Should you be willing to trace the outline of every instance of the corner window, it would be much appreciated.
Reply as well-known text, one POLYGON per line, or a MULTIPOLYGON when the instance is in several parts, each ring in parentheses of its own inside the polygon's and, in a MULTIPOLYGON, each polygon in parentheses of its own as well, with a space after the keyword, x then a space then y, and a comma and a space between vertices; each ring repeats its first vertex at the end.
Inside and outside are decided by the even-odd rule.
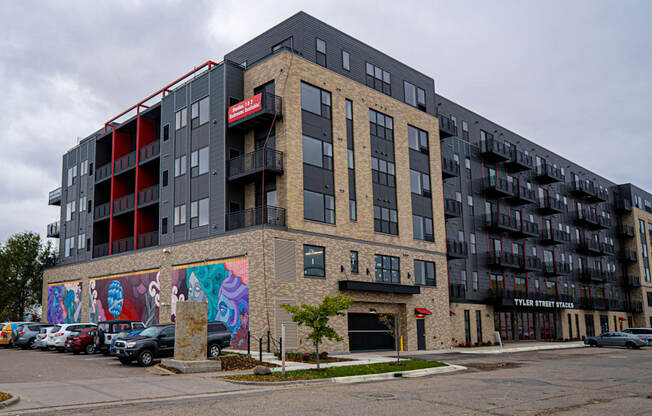
POLYGON ((193 177, 208 173, 209 169, 209 148, 210 147, 206 146, 191 153, 191 177, 193 177))
POLYGON ((163 217, 161 221, 161 234, 167 234, 168 228, 168 219, 167 217, 163 217))
POLYGON ((435 266, 434 262, 419 260, 414 260, 414 281, 415 285, 430 286, 436 286, 435 270, 435 266))
POLYGON ((209 221, 209 199, 205 198, 200 200, 191 202, 190 209, 190 228, 195 228, 201 226, 208 225, 209 221))
POLYGON ((334 196, 311 191, 304 190, 304 219, 328 223, 335 224, 335 213, 334 196))
POLYGON ((356 251, 350 251, 350 272, 354 274, 358 274, 359 272, 358 256, 358 252, 356 251))
POLYGON ((346 51, 342 50, 342 68, 345 70, 350 71, 350 54, 346 51))
POLYGON ((325 118, 330 119, 331 117, 331 96, 330 92, 318 88, 302 82, 301 85, 301 103, 302 109, 318 115, 325 118))
POLYGON ((326 42, 320 38, 316 38, 316 60, 317 64, 322 66, 325 67, 327 66, 326 57, 326 42))
POLYGON ((333 157, 332 144, 327 142, 304 135, 303 138, 303 162, 315 166, 329 170, 333 170, 333 157))
POLYGON ((325 251, 324 247, 308 245, 304 245, 304 276, 325 277, 325 251))
POLYGON ((397 257, 381 255, 376 254, 374 257, 375 267, 375 277, 377 282, 396 283, 400 283, 400 259, 397 257))
POLYGON ((174 224, 175 226, 182 225, 186 223, 186 206, 187 205, 184 204, 177 206, 174 209, 174 224))
POLYGON ((175 126, 177 130, 186 126, 187 124, 187 108, 183 108, 175 113, 175 126))

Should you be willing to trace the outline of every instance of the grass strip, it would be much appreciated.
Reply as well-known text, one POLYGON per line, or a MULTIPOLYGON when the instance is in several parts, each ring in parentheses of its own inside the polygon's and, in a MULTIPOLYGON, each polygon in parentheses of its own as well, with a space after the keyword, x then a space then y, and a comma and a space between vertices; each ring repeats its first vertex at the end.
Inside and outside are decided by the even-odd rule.
POLYGON ((0 392, 0 402, 3 402, 12 398, 13 397, 9 394, 2 392, 0 392))

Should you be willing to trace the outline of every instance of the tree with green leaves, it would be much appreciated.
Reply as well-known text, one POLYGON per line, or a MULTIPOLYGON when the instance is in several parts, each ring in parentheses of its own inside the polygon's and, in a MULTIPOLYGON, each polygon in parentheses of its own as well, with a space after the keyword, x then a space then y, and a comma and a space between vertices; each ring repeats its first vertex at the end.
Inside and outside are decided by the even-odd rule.
POLYGON ((407 332, 407 330, 411 328, 407 323, 408 319, 407 313, 402 312, 397 315, 384 313, 379 315, 379 320, 382 324, 388 328, 388 332, 394 337, 395 343, 395 347, 397 355, 397 364, 400 364, 400 338, 402 334, 407 332))
POLYGON ((280 305, 283 309, 292 315, 292 320, 299 325, 304 325, 312 329, 307 338, 310 339, 315 347, 317 369, 320 370, 319 349, 319 345, 325 338, 329 340, 342 341, 343 339, 333 328, 328 325, 330 317, 337 316, 345 316, 343 311, 349 308, 355 299, 351 297, 347 297, 339 295, 334 297, 326 295, 320 305, 315 306, 303 304, 299 307, 286 304, 280 305))
POLYGON ((0 278, 2 282, 2 291, 0 291, 0 320, 10 319, 15 320, 21 320, 27 310, 41 303, 42 295, 43 273, 46 267, 53 266, 55 262, 55 254, 50 242, 45 243, 37 233, 31 232, 23 232, 12 235, 0 248, 0 278))

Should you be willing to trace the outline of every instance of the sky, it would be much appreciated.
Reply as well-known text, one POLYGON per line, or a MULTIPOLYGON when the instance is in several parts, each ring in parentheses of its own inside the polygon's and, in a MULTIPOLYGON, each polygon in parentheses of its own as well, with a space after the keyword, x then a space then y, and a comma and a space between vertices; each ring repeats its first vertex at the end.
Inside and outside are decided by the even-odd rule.
POLYGON ((206 60, 221 61, 226 53, 298 11, 304 11, 434 78, 437 92, 495 122, 615 182, 631 182, 652 192, 650 129, 652 114, 652 6, 651 0, 587 1, 375 1, 175 1, 50 1, 0 0, 0 242, 14 233, 30 230, 45 236, 47 224, 59 218, 59 207, 47 206, 48 192, 60 186, 62 155, 82 138, 102 127, 104 122, 206 60))

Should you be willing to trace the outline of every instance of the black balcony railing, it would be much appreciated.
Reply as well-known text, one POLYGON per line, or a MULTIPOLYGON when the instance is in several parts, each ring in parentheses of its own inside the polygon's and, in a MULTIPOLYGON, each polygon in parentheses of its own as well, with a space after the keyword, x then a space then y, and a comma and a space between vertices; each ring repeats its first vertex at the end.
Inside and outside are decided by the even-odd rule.
POLYGON ((285 209, 280 207, 272 206, 259 207, 258 207, 236 212, 228 213, 226 216, 226 230, 231 230, 265 224, 274 226, 285 227, 285 209))
POLYGON ((264 155, 264 163, 266 171, 272 173, 283 173, 283 153, 272 148, 266 148, 265 151, 261 148, 253 152, 238 156, 229 160, 229 180, 239 179, 257 173, 262 172, 263 168, 263 153, 264 155))
POLYGON ((112 254, 116 254, 124 252, 134 250, 134 237, 128 237, 120 240, 113 241, 112 246, 112 254))
POLYGON ((512 216, 508 214, 504 213, 492 213, 485 216, 485 223, 488 228, 493 229, 499 231, 503 231, 514 232, 518 230, 517 220, 512 216))
POLYGON ((607 189, 596 186, 594 186, 593 191, 593 193, 587 197, 586 196, 586 201, 590 203, 592 203, 605 202, 609 200, 609 193, 607 189))
POLYGON ((160 152, 160 144, 158 140, 157 140, 142 147, 139 151, 139 165, 146 162, 159 156, 160 152))
POLYGON ((632 210, 632 202, 628 199, 620 198, 615 200, 614 207, 617 212, 631 212, 632 210))
POLYGON ((594 229, 598 226, 598 221, 596 213, 592 209, 585 208, 574 211, 574 215, 575 221, 578 225, 594 229))
POLYGON ((115 160, 114 165, 114 176, 127 170, 135 167, 136 163, 136 152, 134 151, 119 158, 115 160))
POLYGON ((618 225, 616 230, 619 237, 629 238, 633 238, 635 234, 634 233, 634 229, 633 227, 628 225, 621 224, 619 225, 618 225))
POLYGON ((450 239, 447 239, 447 257, 451 259, 459 259, 466 258, 468 254, 468 249, 466 243, 450 239))
POLYGON ((642 313, 643 309, 643 307, 642 302, 638 301, 632 301, 630 300, 625 302, 625 307, 626 311, 634 313, 642 313))
POLYGON ((601 249, 599 242, 594 239, 590 238, 580 238, 580 240, 576 241, 576 247, 578 252, 586 254, 599 254, 601 249))
POLYGON ((97 183, 102 181, 111 177, 111 162, 106 164, 99 167, 95 170, 95 182, 97 183))
POLYGON ((283 116, 282 101, 282 97, 266 92, 261 92, 260 105, 259 109, 254 109, 246 114, 246 107, 255 96, 247 99, 240 103, 236 104, 240 106, 233 115, 229 110, 228 121, 228 127, 236 127, 239 129, 248 129, 265 125, 275 117, 279 121, 283 116))
POLYGON ((93 250, 93 256, 94 258, 101 257, 109 255, 109 249, 110 245, 107 241, 107 243, 97 244, 94 245, 93 250))
POLYGON ((444 201, 444 210, 445 218, 461 217, 462 213, 462 203, 453 199, 447 198, 444 201))
POLYGON ((49 192, 48 199, 48 204, 50 205, 59 206, 61 202, 62 192, 62 188, 60 187, 54 190, 49 192))
POLYGON ((637 255, 635 251, 627 249, 626 249, 619 251, 619 259, 623 262, 627 262, 632 263, 637 262, 637 255))
POLYGON ((115 216, 128 211, 134 209, 135 196, 134 194, 130 194, 119 198, 113 201, 113 215, 115 216))
POLYGON ((484 159, 491 161, 506 161, 510 159, 510 152, 507 146, 502 142, 498 140, 492 138, 488 138, 479 142, 480 154, 484 159))
POLYGON ((593 301, 593 308, 596 310, 607 310, 608 308, 608 300, 605 298, 594 298, 593 301))
POLYGON ((513 195, 510 199, 510 203, 516 206, 528 204, 532 204, 537 202, 536 194, 534 190, 523 186, 515 186, 513 195))
POLYGON ((514 236, 519 238, 528 237, 535 237, 539 235, 539 227, 537 223, 531 222, 527 220, 516 220, 516 229, 514 232, 514 236))
POLYGON ((541 243, 545 245, 563 244, 570 242, 570 234, 564 231, 552 228, 544 227, 541 234, 541 243))
POLYGON ((601 243, 600 246, 600 254, 607 255, 611 255, 615 254, 615 249, 614 245, 605 243, 601 243))
POLYGON ((586 198, 591 196, 595 194, 594 187, 593 183, 583 180, 579 180, 573 179, 569 185, 569 191, 574 195, 581 198, 586 198))
POLYGON ((491 198, 498 198, 511 197, 517 192, 515 184, 512 182, 507 181, 507 179, 493 176, 484 179, 486 195, 491 198))
POLYGON ((449 118, 440 114, 438 117, 439 120, 440 138, 452 137, 457 135, 457 128, 454 122, 449 118))
POLYGON ((104 219, 109 218, 110 214, 110 209, 111 205, 109 201, 106 203, 100 204, 95 206, 94 211, 94 220, 97 221, 104 219))
POLYGON ((526 256, 521 263, 521 265, 520 269, 524 271, 538 271, 542 270, 542 263, 541 259, 535 256, 526 256))
POLYGON ((158 231, 153 231, 148 233, 143 234, 139 234, 137 238, 137 248, 140 249, 154 246, 158 245, 158 235, 159 237, 158 231))
POLYGON ((629 287, 637 288, 641 286, 640 276, 628 274, 623 276, 624 284, 629 287))
POLYGON ((541 215, 552 215, 564 212, 564 206, 562 201, 548 196, 544 196, 543 198, 539 198, 538 203, 538 208, 541 215))
POLYGON ((597 218, 597 224, 596 229, 607 229, 611 227, 612 223, 611 224, 611 219, 603 215, 598 215, 597 218))
POLYGON ((618 282, 618 276, 615 272, 609 271, 604 271, 603 273, 604 279, 605 281, 610 282, 618 282))
POLYGON ((442 160, 442 178, 445 179, 455 177, 459 177, 460 173, 460 167, 459 163, 453 159, 445 158, 445 156, 442 160))
POLYGON ((138 191, 138 204, 139 208, 144 206, 158 202, 159 198, 159 185, 154 185, 154 186, 138 191))
POLYGON ((466 298, 466 286, 462 284, 450 284, 449 289, 449 294, 451 301, 464 301, 466 298))
POLYGON ((52 238, 59 238, 60 234, 60 221, 56 221, 47 225, 47 237, 52 238))
POLYGON ((620 311, 624 310, 624 301, 620 299, 614 299, 611 298, 607 299, 607 305, 609 310, 613 310, 620 311))
POLYGON ((560 169, 546 163, 542 163, 536 167, 536 178, 538 182, 543 184, 547 184, 564 181, 564 175, 562 174, 560 169))
POLYGON ((532 156, 526 154, 522 151, 516 148, 514 145, 509 148, 509 159, 506 163, 506 167, 512 172, 519 172, 533 169, 533 160, 532 156))
POLYGON ((516 269, 520 268, 523 262, 520 255, 504 251, 488 251, 487 254, 487 263, 490 267, 505 268, 509 268, 516 269))

